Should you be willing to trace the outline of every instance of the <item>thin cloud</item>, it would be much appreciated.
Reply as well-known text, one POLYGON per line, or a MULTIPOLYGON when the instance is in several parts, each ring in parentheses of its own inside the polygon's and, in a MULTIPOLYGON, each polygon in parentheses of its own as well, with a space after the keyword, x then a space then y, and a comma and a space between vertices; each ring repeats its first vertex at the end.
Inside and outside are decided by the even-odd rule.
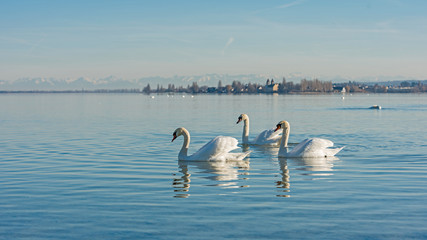
POLYGON ((37 42, 31 41, 24 39, 13 38, 5 37, 0 37, 0 41, 4 41, 8 42, 12 44, 17 44, 25 46, 27 46, 30 48, 28 52, 29 53, 33 53, 34 50, 38 48, 41 48, 48 49, 48 48, 41 45, 41 43, 45 40, 46 36, 44 34, 37 42))
POLYGON ((222 51, 222 55, 226 54, 225 53, 225 51, 234 41, 234 37, 230 37, 222 51))
POLYGON ((277 7, 278 8, 287 8, 301 4, 303 2, 302 0, 298 0, 296 1, 282 5, 277 7))
POLYGON ((227 48, 229 46, 234 42, 234 38, 232 37, 230 37, 228 41, 229 42, 227 42, 225 47, 227 48))

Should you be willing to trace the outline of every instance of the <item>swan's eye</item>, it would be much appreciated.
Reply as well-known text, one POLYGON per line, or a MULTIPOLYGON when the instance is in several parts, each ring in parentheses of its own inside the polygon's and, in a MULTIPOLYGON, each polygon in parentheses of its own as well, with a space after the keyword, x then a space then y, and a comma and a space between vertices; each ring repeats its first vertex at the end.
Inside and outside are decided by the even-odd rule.
POLYGON ((281 124, 277 124, 276 126, 278 130, 279 129, 281 128, 281 124))

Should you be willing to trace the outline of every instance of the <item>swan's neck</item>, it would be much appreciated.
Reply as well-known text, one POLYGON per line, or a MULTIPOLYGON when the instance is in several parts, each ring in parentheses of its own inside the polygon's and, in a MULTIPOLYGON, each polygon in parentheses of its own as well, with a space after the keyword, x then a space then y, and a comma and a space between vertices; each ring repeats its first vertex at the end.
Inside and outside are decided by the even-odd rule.
POLYGON ((282 138, 281 141, 279 151, 279 155, 285 155, 287 152, 288 142, 290 130, 288 126, 287 128, 283 128, 282 138))
POLYGON ((242 137, 242 142, 244 143, 248 143, 249 141, 249 119, 246 118, 244 121, 244 125, 242 137))
POLYGON ((181 149, 178 155, 178 159, 183 160, 187 157, 187 154, 190 142, 190 135, 188 131, 184 129, 182 134, 184 138, 184 141, 181 149))

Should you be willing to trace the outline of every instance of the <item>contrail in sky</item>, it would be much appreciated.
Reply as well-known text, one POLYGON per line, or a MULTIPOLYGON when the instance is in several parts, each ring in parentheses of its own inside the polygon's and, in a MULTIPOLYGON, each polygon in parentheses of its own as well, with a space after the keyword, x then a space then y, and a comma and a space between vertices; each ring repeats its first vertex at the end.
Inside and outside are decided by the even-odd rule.
POLYGON ((225 46, 223 50, 222 51, 222 55, 226 54, 225 53, 225 51, 234 41, 234 37, 230 37, 225 46))
POLYGON ((286 8, 301 4, 303 2, 302 0, 298 0, 296 1, 282 5, 277 7, 278 8, 286 8))

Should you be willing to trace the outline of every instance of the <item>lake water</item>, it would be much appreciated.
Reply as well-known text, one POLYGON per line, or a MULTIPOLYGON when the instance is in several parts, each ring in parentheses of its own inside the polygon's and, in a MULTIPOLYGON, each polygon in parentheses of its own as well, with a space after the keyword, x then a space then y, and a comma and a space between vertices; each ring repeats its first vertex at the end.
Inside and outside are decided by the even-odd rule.
POLYGON ((222 239, 427 239, 427 94, 346 95, 344 99, 339 95, 220 95, 173 96, 161 95, 150 96, 135 94, 0 94, 0 239, 222 239), (186 127, 191 134, 190 155, 216 135, 234 136, 241 142, 242 124, 235 125, 241 112, 250 116, 250 140, 263 130, 274 127, 281 119, 291 123, 290 142, 295 144, 307 137, 320 137, 332 140, 336 146, 346 146, 334 159, 316 161, 308 159, 286 159, 277 157, 277 148, 250 147, 251 155, 245 161, 229 162, 184 162, 176 160, 183 141, 182 136, 171 143, 173 131, 178 127, 186 127), (382 105, 381 111, 368 108, 375 104, 382 105))

